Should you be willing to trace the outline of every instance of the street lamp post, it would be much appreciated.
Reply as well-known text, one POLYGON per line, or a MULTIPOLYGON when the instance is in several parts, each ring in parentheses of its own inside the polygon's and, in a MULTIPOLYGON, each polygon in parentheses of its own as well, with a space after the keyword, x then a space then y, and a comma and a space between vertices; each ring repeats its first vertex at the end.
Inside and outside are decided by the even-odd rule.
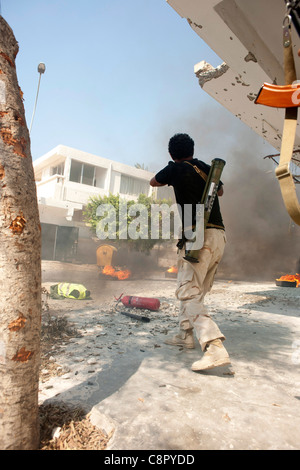
POLYGON ((30 135, 32 127, 34 118, 37 105, 38 98, 40 85, 41 79, 41 75, 45 72, 46 68, 46 67, 44 63, 40 63, 38 66, 39 79, 38 84, 37 92, 35 102, 34 108, 33 112, 30 126, 29 133, 30 135))

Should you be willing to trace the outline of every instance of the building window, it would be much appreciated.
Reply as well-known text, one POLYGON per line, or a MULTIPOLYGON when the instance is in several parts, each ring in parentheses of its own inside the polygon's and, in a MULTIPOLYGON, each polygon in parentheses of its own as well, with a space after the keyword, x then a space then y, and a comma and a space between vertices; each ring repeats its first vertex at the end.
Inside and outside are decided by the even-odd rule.
POLYGON ((71 163, 70 177, 70 181, 80 183, 81 181, 81 173, 82 163, 79 162, 75 160, 72 160, 71 163))
POLYGON ((82 175, 82 180, 81 182, 88 185, 95 186, 95 167, 90 165, 83 164, 82 175))
POLYGON ((93 186, 95 186, 95 167, 91 165, 87 164, 74 160, 72 160, 71 163, 70 177, 70 181, 74 182, 88 185, 93 186))
POLYGON ((142 180, 122 174, 121 177, 120 192, 121 194, 138 195, 142 193, 146 195, 148 194, 149 188, 149 183, 143 180, 142 180))
POLYGON ((63 175, 64 173, 64 162, 61 163, 56 166, 51 168, 51 176, 56 175, 63 175))

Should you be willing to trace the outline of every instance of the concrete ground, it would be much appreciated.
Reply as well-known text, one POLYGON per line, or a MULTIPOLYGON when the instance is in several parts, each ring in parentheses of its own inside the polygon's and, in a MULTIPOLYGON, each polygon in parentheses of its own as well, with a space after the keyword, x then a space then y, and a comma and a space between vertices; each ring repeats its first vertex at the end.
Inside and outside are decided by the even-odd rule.
POLYGON ((97 267, 80 266, 76 268, 64 265, 43 263, 43 281, 46 288, 58 281, 80 281, 92 292, 92 301, 49 300, 50 315, 63 316, 74 325, 80 334, 49 352, 49 360, 60 368, 60 375, 48 377, 45 370, 40 386, 40 402, 57 401, 81 405, 90 412, 92 422, 112 435, 108 450, 269 450, 274 449, 295 450, 300 448, 300 288, 277 287, 274 281, 259 283, 217 279, 211 292, 207 296, 206 304, 211 314, 226 337, 225 345, 231 357, 232 365, 203 372, 192 372, 189 366, 202 355, 199 345, 193 351, 163 344, 165 337, 177 331, 178 304, 174 297, 176 279, 166 279, 163 272, 152 273, 147 279, 132 279, 121 281, 99 279, 97 267), (116 305, 115 298, 121 294, 160 298, 161 309, 156 312, 136 310, 136 314, 149 316, 151 322, 145 323, 124 316, 119 312, 127 309, 120 303, 116 305))

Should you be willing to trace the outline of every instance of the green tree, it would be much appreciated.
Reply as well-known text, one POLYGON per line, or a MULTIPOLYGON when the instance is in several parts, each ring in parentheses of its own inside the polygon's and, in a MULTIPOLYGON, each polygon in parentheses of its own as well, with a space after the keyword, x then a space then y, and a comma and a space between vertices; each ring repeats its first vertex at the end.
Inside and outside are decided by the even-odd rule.
MULTIPOLYGON (((131 200, 126 200, 117 195, 110 194, 109 196, 94 196, 90 198, 83 214, 84 220, 89 227, 93 234, 99 237, 99 224, 102 224, 102 230, 106 229, 107 237, 110 241, 128 249, 143 252, 149 254, 155 244, 165 241, 162 237, 161 225, 162 213, 159 214, 159 234, 154 239, 151 229, 151 209, 153 205, 158 205, 164 207, 164 205, 171 206, 172 200, 156 200, 143 194, 140 194, 137 201, 131 200), (97 214, 98 207, 101 207, 101 215, 97 214), (110 225, 111 230, 110 234, 108 225, 110 225), (107 226, 104 225, 107 221, 107 226)), ((172 234, 172 227, 169 233, 172 234)))

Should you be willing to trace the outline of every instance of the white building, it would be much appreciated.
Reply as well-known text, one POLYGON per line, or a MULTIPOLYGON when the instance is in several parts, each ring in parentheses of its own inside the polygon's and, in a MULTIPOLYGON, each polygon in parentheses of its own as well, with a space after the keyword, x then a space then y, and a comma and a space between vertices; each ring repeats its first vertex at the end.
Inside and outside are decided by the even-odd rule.
POLYGON ((62 145, 58 146, 33 162, 37 189, 37 193, 42 231, 42 259, 55 259, 65 261, 77 260, 83 262, 96 262, 96 244, 92 241, 91 233, 83 220, 82 214, 85 206, 91 196, 103 196, 113 194, 129 200, 136 200, 141 193, 148 195, 152 195, 152 189, 149 182, 154 174, 148 171, 117 162, 62 145))

